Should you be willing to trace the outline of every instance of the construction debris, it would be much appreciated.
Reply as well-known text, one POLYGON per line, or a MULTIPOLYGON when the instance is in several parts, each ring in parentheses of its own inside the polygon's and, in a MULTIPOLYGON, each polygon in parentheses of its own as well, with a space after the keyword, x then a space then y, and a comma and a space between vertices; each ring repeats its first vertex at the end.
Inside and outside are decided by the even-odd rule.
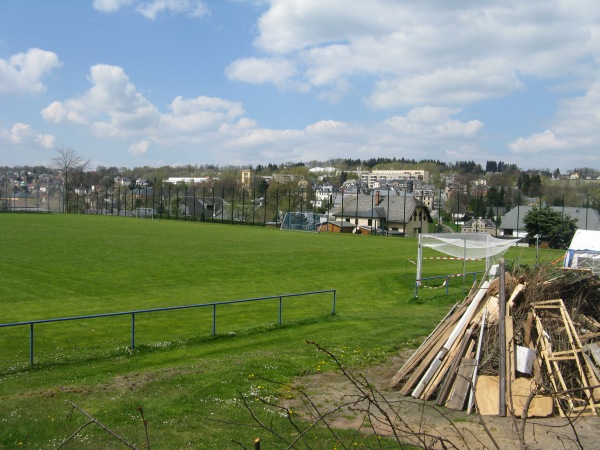
POLYGON ((600 404, 600 279, 589 272, 573 271, 558 272, 552 268, 540 269, 517 276, 511 276, 500 263, 499 278, 481 281, 461 303, 455 305, 392 379, 391 385, 403 394, 424 400, 432 400, 451 409, 471 411, 476 408, 482 415, 509 415, 533 417, 588 415, 595 415, 600 404))

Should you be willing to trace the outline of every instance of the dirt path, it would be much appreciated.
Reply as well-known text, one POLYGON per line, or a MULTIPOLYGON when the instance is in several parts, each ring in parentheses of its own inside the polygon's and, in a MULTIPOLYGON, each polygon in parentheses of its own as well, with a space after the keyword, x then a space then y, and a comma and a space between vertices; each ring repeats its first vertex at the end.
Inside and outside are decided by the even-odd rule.
MULTIPOLYGON (((442 437, 459 448, 474 449, 496 448, 495 441, 499 449, 519 448, 520 444, 517 435, 517 426, 521 426, 520 420, 490 416, 481 418, 476 414, 467 415, 465 411, 454 411, 438 406, 433 402, 425 402, 409 397, 402 396, 396 391, 389 388, 390 380, 402 364, 403 358, 396 358, 387 365, 367 368, 354 374, 358 379, 362 377, 386 399, 390 406, 385 409, 395 420, 395 426, 402 431, 405 436, 403 442, 425 446, 434 445, 430 448, 442 448, 441 443, 434 444, 436 438, 442 437), (425 436, 421 442, 415 438, 416 433, 425 436), (485 432, 486 427, 493 438, 485 432), (482 418, 486 426, 481 425, 482 418)), ((600 419, 596 417, 579 418, 574 425, 576 434, 566 419, 556 417, 547 419, 530 419, 525 428, 525 441, 530 449, 600 449, 600 419)), ((295 386, 303 390, 322 413, 334 410, 340 405, 353 401, 358 398, 359 393, 353 384, 341 373, 337 371, 303 377, 296 380, 295 386)), ((329 417, 329 422, 337 428, 357 429, 364 425, 365 413, 359 410, 368 404, 364 402, 355 405, 351 408, 346 407, 337 411, 329 417)), ((287 405, 302 416, 304 408, 298 397, 292 400, 288 400, 287 405)), ((377 426, 379 432, 390 432, 390 427, 377 426)), ((376 418, 370 422, 377 422, 376 418)))

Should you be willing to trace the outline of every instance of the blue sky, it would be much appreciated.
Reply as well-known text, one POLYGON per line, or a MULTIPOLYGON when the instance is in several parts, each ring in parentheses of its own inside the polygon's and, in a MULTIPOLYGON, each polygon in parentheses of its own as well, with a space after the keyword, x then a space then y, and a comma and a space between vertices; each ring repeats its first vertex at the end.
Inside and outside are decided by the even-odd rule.
POLYGON ((519 167, 567 171, 579 167, 600 168, 600 3, 596 0, 543 0, 488 2, 425 0, 403 1, 391 0, 0 0, 0 165, 50 165, 58 147, 70 147, 96 165, 124 167, 196 164, 248 165, 347 158, 398 157, 447 161, 472 160, 484 165, 487 160, 516 163, 519 167))

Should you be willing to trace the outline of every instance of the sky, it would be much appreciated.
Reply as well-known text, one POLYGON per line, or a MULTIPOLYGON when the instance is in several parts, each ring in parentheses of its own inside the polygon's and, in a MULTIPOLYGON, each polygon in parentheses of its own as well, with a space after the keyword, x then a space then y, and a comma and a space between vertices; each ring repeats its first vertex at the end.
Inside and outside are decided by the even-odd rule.
POLYGON ((323 161, 336 158, 366 159, 379 157, 474 162, 501 161, 527 169, 559 169, 562 173, 581 167, 600 169, 600 4, 599 0, 507 0, 491 2, 459 0, 0 0, 0 166, 51 165, 58 148, 71 148, 92 166, 127 167, 207 164, 244 166, 273 163, 323 161))

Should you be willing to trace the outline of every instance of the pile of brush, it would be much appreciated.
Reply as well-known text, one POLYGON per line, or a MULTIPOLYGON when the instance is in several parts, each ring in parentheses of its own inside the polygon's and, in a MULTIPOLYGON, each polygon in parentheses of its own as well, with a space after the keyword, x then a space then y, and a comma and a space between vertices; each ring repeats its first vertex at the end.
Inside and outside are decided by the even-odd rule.
POLYGON ((432 400, 451 409, 471 411, 476 408, 482 415, 545 417, 558 413, 562 416, 595 414, 600 405, 600 279, 589 272, 575 271, 557 271, 551 268, 538 268, 534 271, 513 276, 504 270, 504 263, 500 262, 499 277, 483 281, 474 287, 464 300, 452 308, 441 322, 392 379, 391 385, 403 394, 426 400, 432 400))

